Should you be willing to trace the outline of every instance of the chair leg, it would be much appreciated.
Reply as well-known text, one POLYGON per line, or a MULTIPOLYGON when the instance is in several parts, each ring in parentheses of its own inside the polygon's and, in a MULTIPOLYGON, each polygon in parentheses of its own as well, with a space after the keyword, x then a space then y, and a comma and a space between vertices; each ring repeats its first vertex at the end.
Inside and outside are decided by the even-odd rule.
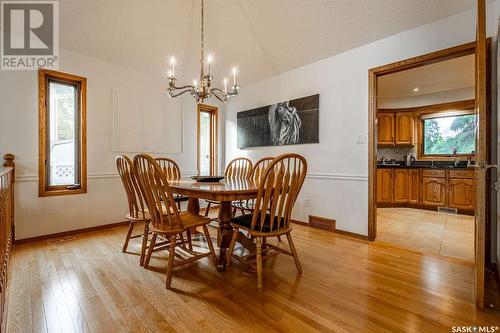
POLYGON ((231 265, 232 257, 234 250, 235 244, 239 234, 239 230, 238 228, 234 228, 231 241, 229 247, 227 251, 227 254, 226 265, 229 266, 231 265))
POLYGON ((147 244, 149 236, 148 237, 149 231, 149 221, 146 221, 144 225, 144 231, 141 249, 140 260, 140 266, 142 266, 144 265, 145 255, 147 247, 147 244))
POLYGON ((257 287, 258 291, 262 290, 263 283, 262 278, 262 269, 263 271, 262 262, 262 238, 260 237, 256 237, 256 254, 257 274, 257 287))
POLYGON ((128 244, 133 231, 134 225, 134 223, 130 221, 128 231, 126 237, 122 250, 122 252, 126 252, 127 248, 128 248, 128 244))
POLYGON ((207 217, 209 213, 211 205, 211 204, 209 201, 208 204, 206 208, 204 216, 207 217))
POLYGON ((178 210, 181 211, 181 202, 179 201, 177 202, 178 210))
POLYGON ((208 229, 207 225, 203 225, 203 229, 206 240, 213 260, 215 266, 216 265, 217 267, 218 262, 217 258, 213 245, 208 229))
POLYGON ((156 242, 157 234, 153 232, 152 238, 150 243, 146 257, 144 263, 144 267, 147 268, 148 268, 150 259, 155 245, 156 245, 156 242))
POLYGON ((290 232, 286 234, 291 252, 293 256, 299 275, 300 274, 302 273, 302 269, 300 264, 297 252, 293 242, 292 239, 290 232))
POLYGON ((283 241, 281 240, 281 236, 279 235, 278 234, 277 238, 279 242, 283 241))
POLYGON ((233 217, 236 216, 237 210, 236 206, 234 209, 233 207, 232 215, 233 217))
POLYGON ((188 249, 191 251, 193 250, 192 241, 191 229, 188 229, 187 232, 188 245, 188 249))
POLYGON ((242 215, 245 215, 245 211, 242 207, 241 210, 242 215))
POLYGON ((175 254, 176 239, 176 235, 172 235, 171 237, 170 235, 170 241, 168 259, 167 273, 166 282, 166 288, 169 289, 171 285, 172 274, 175 254))

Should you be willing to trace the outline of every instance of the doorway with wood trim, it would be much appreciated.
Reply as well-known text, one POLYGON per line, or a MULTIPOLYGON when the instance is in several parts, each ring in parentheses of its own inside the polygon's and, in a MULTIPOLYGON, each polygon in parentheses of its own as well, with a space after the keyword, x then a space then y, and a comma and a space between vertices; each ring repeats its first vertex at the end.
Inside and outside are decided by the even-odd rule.
POLYGON ((198 104, 197 113, 197 171, 198 175, 212 175, 217 174, 218 170, 217 158, 218 146, 218 108, 216 107, 204 104, 198 104))
MULTIPOLYGON (((476 41, 375 68, 369 71, 369 222, 368 227, 369 239, 379 241, 381 228, 390 221, 397 232, 416 231, 414 239, 426 241, 435 236, 434 230, 442 229, 443 238, 448 228, 452 230, 458 225, 467 227, 468 237, 471 243, 469 257, 470 262, 475 264, 476 272, 483 271, 482 276, 476 276, 476 285, 484 281, 484 264, 488 259, 484 251, 489 248, 491 230, 487 214, 489 203, 487 196, 488 187, 477 171, 491 155, 485 153, 487 145, 480 137, 490 137, 491 129, 488 101, 485 97, 484 110, 478 109, 477 76, 478 67, 476 41), (439 67, 456 66, 459 62, 471 64, 473 83, 465 97, 455 92, 460 98, 431 103, 422 98, 417 98, 418 92, 430 88, 415 86, 415 81, 407 80, 406 84, 401 84, 411 72, 418 78, 426 72, 439 73, 439 67), (458 139, 449 132, 458 129, 458 125, 467 127, 467 144, 457 145, 458 139), (405 101, 397 96, 381 96, 380 91, 407 89, 409 97, 405 101), (441 225, 435 229, 424 230, 426 222, 441 225), (384 148, 389 156, 386 161, 380 153, 384 148), (454 222, 455 226, 446 226, 447 221, 454 222), (394 157, 405 154, 407 159, 394 157), (477 167, 466 168, 475 162, 477 167), (466 213, 457 215, 449 213, 466 213)), ((414 249, 410 243, 401 246, 428 255, 426 250, 414 249)), ((476 290, 478 305, 483 303, 480 287, 476 290)), ((411 239, 400 234, 398 241, 407 242, 411 239)), ((444 239, 438 240, 441 244, 437 253, 439 256, 444 239)), ((436 91, 423 91, 430 95, 436 91)), ((460 245, 460 239, 454 243, 460 245)))

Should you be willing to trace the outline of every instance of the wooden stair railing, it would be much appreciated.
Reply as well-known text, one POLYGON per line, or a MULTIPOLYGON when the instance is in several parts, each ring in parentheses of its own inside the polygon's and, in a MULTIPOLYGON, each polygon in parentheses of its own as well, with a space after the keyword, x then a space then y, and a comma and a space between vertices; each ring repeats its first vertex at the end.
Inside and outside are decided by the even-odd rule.
POLYGON ((14 160, 15 158, 13 154, 6 154, 4 157, 5 161, 2 168, 0 166, 0 332, 6 332, 6 292, 8 283, 10 262, 14 240, 14 187, 15 175, 14 160))

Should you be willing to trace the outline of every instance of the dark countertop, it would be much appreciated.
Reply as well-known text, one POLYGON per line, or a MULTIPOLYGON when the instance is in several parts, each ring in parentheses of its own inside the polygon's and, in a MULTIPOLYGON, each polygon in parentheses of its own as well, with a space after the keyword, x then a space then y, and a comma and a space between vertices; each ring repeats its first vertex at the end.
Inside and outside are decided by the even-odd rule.
POLYGON ((381 164, 380 161, 377 165, 377 168, 394 168, 413 169, 417 168, 428 169, 453 169, 470 170, 474 170, 474 168, 467 168, 467 161, 460 161, 458 166, 455 167, 453 161, 436 161, 432 162, 422 161, 417 161, 413 163, 413 164, 409 166, 405 165, 403 161, 397 161, 396 164, 381 164))
POLYGON ((436 166, 416 165, 409 165, 411 166, 403 165, 387 165, 377 164, 377 168, 390 168, 411 169, 441 169, 439 170, 448 169, 455 169, 468 170, 468 169, 472 170, 475 168, 467 168, 465 165, 464 167, 460 166, 456 167, 452 166, 440 166, 434 165, 436 166))

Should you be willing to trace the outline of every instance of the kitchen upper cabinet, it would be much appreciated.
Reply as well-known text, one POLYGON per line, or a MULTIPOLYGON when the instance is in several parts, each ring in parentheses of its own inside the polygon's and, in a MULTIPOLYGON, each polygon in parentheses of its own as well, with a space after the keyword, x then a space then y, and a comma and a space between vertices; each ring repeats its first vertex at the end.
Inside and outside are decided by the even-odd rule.
POLYGON ((378 145, 408 146, 414 145, 414 123, 413 114, 409 112, 379 112, 377 116, 378 124, 378 145))
POLYGON ((395 113, 378 113, 377 119, 378 121, 378 145, 395 145, 395 113))
POLYGON ((409 169, 409 176, 408 180, 409 192, 409 196, 408 201, 413 204, 416 204, 420 202, 420 196, 421 180, 420 169, 409 169))
POLYGON ((405 112, 407 113, 396 113, 395 118, 396 124, 395 122, 396 127, 395 134, 395 145, 414 145, 413 134, 414 130, 413 121, 413 114, 405 112))
POLYGON ((403 203, 408 202, 409 198, 409 185, 408 181, 409 177, 409 169, 394 169, 394 195, 393 202, 398 203, 403 203))
POLYGON ((422 184, 422 202, 424 205, 439 206, 446 206, 446 178, 428 177, 423 177, 422 184))
POLYGON ((393 169, 386 168, 377 169, 377 203, 392 203, 393 201, 394 188, 393 185, 393 169))

